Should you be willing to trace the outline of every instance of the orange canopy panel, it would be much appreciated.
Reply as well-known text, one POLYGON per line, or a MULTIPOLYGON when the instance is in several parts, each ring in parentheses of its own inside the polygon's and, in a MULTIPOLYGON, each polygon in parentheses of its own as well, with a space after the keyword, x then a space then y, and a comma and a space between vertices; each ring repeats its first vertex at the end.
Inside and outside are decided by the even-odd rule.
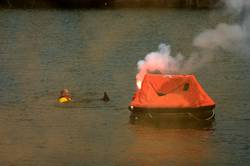
POLYGON ((137 91, 130 105, 131 106, 142 108, 167 108, 171 109, 171 108, 175 109, 181 108, 179 109, 188 108, 195 108, 208 107, 215 106, 215 102, 210 98, 201 86, 197 80, 194 75, 172 75, 150 74, 146 74, 142 83, 141 89, 137 91))

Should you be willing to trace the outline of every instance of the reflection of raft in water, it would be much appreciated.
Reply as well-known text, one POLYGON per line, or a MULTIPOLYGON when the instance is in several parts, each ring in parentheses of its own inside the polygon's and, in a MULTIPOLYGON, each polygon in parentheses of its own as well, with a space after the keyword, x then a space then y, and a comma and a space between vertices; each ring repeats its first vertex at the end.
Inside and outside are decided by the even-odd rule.
POLYGON ((202 121, 212 121, 215 115, 214 113, 215 103, 207 94, 203 89, 196 79, 194 75, 169 75, 151 74, 147 74, 144 78, 141 88, 135 94, 132 101, 129 106, 129 110, 131 111, 131 120, 137 120, 141 118, 146 116, 150 118, 164 114, 169 115, 168 117, 175 118, 188 118, 197 120, 202 121))

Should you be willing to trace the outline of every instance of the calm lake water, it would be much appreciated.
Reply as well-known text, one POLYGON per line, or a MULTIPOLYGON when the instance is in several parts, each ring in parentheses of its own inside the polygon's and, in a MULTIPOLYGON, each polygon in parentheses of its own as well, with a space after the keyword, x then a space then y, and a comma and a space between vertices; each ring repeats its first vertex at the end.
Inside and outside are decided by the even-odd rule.
POLYGON ((201 32, 208 28, 212 28, 220 22, 232 22, 229 18, 217 12, 185 10, 153 9, 122 9, 118 10, 87 10, 83 11, 31 10, 0 10, 0 152, 0 165, 22 166, 27 165, 42 166, 46 165, 65 166, 71 165, 76 166, 85 165, 129 166, 202 165, 247 165, 250 160, 250 105, 249 101, 250 93, 250 70, 249 57, 238 52, 230 53, 222 50, 217 52, 213 61, 194 73, 208 93, 217 103, 216 112, 216 119, 213 125, 208 128, 180 127, 176 126, 170 127, 152 124, 148 125, 139 124, 133 125, 129 123, 129 113, 127 106, 135 90, 135 77, 137 70, 136 63, 148 53, 157 49, 159 43, 170 43, 175 53, 180 51, 187 55, 193 50, 192 43, 193 38, 201 32), (56 100, 62 88, 67 88, 71 90, 74 102, 68 105, 58 105, 56 100), (100 101, 104 91, 108 92, 111 101, 107 103, 100 101))

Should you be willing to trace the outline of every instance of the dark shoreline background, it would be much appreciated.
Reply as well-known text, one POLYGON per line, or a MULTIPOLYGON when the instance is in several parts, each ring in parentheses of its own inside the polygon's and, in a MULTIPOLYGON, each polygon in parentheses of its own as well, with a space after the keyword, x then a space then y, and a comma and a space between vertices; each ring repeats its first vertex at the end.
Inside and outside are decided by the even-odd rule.
POLYGON ((191 8, 195 9, 210 8, 219 7, 222 5, 219 0, 0 0, 0 8, 19 8, 24 9, 29 8, 33 9, 38 8, 58 8, 67 9, 88 8, 138 8, 142 7, 159 8, 191 8))

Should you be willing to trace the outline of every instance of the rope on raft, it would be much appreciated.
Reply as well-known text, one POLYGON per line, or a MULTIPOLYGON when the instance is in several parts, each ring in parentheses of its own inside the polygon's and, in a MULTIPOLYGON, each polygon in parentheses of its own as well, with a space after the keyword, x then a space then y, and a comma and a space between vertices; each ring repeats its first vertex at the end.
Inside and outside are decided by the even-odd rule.
POLYGON ((210 121, 213 117, 214 119, 215 114, 213 109, 212 111, 212 115, 209 117, 205 119, 202 119, 198 117, 191 113, 188 113, 188 115, 195 119, 201 121, 205 121, 203 120, 208 121, 210 121))

